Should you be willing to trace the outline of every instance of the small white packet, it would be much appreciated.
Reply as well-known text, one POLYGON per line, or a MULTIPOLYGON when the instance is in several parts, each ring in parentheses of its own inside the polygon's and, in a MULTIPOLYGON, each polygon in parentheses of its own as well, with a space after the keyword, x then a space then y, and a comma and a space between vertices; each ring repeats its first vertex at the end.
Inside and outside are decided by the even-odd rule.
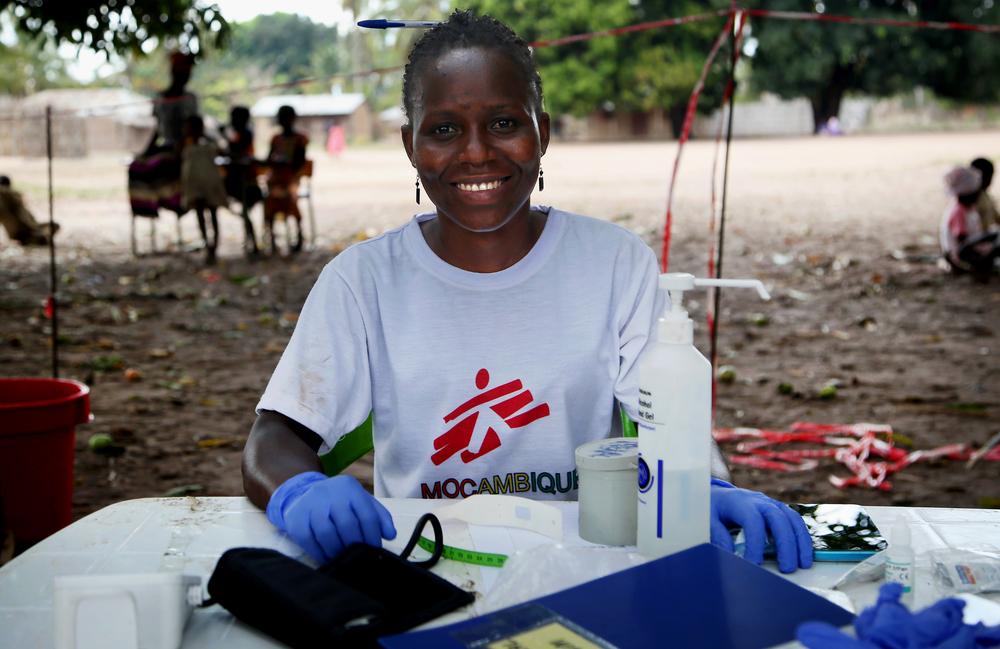
POLYGON ((936 586, 946 596, 958 593, 972 593, 1000 591, 1000 555, 991 552, 951 549, 932 550, 927 553, 930 560, 936 586))

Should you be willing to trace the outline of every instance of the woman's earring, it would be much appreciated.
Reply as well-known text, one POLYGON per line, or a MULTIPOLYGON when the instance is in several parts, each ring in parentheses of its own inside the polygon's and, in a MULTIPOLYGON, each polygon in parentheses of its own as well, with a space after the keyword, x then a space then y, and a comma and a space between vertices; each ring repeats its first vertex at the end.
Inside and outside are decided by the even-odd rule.
POLYGON ((540 192, 544 190, 544 173, 540 165, 539 172, 538 183, 540 192))
POLYGON ((419 175, 417 175, 417 178, 415 183, 415 187, 416 203, 420 204, 421 200, 420 199, 420 188, 419 175))

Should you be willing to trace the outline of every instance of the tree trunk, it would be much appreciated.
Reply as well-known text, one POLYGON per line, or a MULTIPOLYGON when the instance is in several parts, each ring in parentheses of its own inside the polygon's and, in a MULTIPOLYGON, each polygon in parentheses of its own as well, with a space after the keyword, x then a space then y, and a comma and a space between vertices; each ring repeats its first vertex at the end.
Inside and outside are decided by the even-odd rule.
POLYGON ((852 68, 836 65, 833 70, 830 78, 826 85, 810 98, 813 116, 814 133, 818 133, 823 126, 832 117, 838 116, 842 100, 849 87, 852 76, 852 68))

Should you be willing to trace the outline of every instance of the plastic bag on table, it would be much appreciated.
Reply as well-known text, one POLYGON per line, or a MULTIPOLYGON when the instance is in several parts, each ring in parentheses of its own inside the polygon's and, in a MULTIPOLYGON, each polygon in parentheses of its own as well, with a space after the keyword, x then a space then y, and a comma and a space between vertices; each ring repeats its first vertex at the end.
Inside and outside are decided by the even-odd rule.
POLYGON ((648 559, 640 555, 632 549, 605 547, 568 547, 561 544, 552 544, 538 547, 511 555, 506 562, 495 584, 476 609, 483 614, 504 608, 559 591, 645 563, 648 559))
POLYGON ((834 584, 833 589, 840 589, 856 584, 879 581, 883 578, 885 571, 886 556, 884 552, 879 552, 858 563, 846 573, 834 584))

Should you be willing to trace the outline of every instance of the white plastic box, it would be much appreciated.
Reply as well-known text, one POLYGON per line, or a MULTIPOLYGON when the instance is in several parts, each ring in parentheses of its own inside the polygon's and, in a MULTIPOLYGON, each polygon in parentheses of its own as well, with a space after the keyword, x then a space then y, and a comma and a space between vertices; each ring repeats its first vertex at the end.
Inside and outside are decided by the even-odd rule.
POLYGON ((180 646, 184 628, 193 607, 187 592, 193 587, 200 590, 201 578, 177 573, 149 573, 145 574, 57 576, 54 580, 55 649, 176 649, 180 646))

